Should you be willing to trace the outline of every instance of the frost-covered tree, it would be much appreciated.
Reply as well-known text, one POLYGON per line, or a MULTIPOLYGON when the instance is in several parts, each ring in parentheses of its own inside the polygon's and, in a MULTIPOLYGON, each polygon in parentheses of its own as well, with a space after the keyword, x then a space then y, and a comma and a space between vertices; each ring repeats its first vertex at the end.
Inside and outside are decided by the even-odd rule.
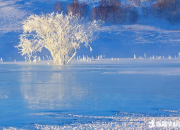
POLYGON ((20 36, 20 43, 17 47, 20 51, 21 55, 26 56, 30 59, 28 60, 31 61, 31 58, 35 56, 39 50, 40 53, 42 49, 45 48, 50 51, 50 53, 53 59, 55 65, 61 65, 68 64, 76 54, 78 49, 83 45, 87 46, 85 47, 90 47, 90 51, 92 50, 91 46, 88 44, 90 43, 97 38, 97 33, 95 36, 94 34, 95 30, 99 27, 100 23, 99 21, 87 21, 78 15, 73 16, 72 14, 65 15, 56 13, 56 14, 52 13, 50 14, 42 15, 40 16, 36 15, 32 15, 27 18, 28 19, 23 22, 23 28, 24 32, 20 36))

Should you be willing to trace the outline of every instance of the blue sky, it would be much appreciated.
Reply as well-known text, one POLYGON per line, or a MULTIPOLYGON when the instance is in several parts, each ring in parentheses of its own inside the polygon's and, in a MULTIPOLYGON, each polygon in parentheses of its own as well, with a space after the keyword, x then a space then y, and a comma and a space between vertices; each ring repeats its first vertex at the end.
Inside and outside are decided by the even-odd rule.
MULTIPOLYGON (((104 55, 108 58, 114 57, 117 58, 132 58, 135 53, 137 57, 142 56, 146 53, 148 57, 154 55, 163 56, 168 57, 168 55, 174 56, 178 56, 178 52, 180 52, 180 31, 176 31, 180 28, 180 24, 172 25, 166 21, 162 19, 152 18, 145 19, 140 16, 138 22, 135 24, 117 24, 119 25, 114 24, 106 25, 108 24, 103 25, 99 30, 99 38, 91 44, 93 51, 90 53, 89 48, 83 47, 78 51, 77 55, 87 55, 91 56, 104 55)), ((27 18, 31 14, 35 13, 39 15, 42 13, 50 13, 54 11, 53 6, 58 0, 0 0, 0 55, 5 61, 24 60, 24 58, 19 54, 17 49, 13 47, 19 44, 19 35, 23 32, 21 25, 22 21, 27 18)), ((97 5, 98 0, 81 0, 81 2, 89 3, 93 6, 97 5)), ((73 1, 65 1, 59 0, 60 2, 65 3, 70 3, 73 1)), ((44 50, 42 55, 48 53, 47 50, 44 50)), ((122 1, 125 3, 128 1, 122 1)))

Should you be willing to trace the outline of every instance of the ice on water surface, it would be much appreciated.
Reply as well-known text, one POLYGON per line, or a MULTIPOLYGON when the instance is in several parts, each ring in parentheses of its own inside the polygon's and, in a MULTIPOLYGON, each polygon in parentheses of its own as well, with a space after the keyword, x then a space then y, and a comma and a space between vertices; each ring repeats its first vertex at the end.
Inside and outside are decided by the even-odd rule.
POLYGON ((0 117, 0 128, 7 129, 101 129, 105 129, 146 128, 154 127, 155 128, 179 128, 179 97, 180 99, 179 92, 179 59, 170 62, 154 61, 143 62, 143 60, 136 62, 132 60, 112 62, 101 62, 81 63, 75 62, 71 65, 63 66, 46 65, 10 64, 0 64, 0 112, 1 110, 0 117))

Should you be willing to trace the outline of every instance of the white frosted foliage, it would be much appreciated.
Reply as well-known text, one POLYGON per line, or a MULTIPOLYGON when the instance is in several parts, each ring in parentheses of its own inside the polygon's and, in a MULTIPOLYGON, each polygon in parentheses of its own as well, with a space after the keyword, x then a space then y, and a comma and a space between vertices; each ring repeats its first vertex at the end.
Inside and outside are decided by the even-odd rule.
POLYGON ((153 54, 152 59, 155 59, 155 56, 153 54))
POLYGON ((144 58, 146 58, 146 54, 144 52, 144 58))
POLYGON ((3 62, 3 60, 1 56, 0 62, 3 62))
POLYGON ((169 54, 168 59, 171 59, 171 56, 169 54))
MULTIPOLYGON (((36 15, 32 15, 27 18, 28 19, 23 22, 23 28, 24 32, 20 36, 20 43, 17 47, 20 51, 21 55, 26 56, 27 56, 29 61, 31 62, 32 57, 37 58, 36 55, 38 51, 41 52, 42 48, 45 48, 50 51, 51 57, 53 58, 54 64, 58 65, 62 65, 67 64, 71 61, 76 54, 78 49, 83 45, 87 46, 85 47, 90 47, 90 51, 92 51, 92 49, 89 44, 90 43, 97 38, 97 34, 95 37, 94 35, 94 31, 99 27, 100 23, 101 22, 95 21, 93 21, 89 22, 84 19, 79 17, 78 15, 74 16, 73 17, 70 13, 69 15, 57 14, 52 13, 50 14, 42 15, 40 16, 36 15)), ((37 60, 36 58, 35 61, 37 60)))
POLYGON ((142 59, 144 58, 140 56, 139 58, 142 59))

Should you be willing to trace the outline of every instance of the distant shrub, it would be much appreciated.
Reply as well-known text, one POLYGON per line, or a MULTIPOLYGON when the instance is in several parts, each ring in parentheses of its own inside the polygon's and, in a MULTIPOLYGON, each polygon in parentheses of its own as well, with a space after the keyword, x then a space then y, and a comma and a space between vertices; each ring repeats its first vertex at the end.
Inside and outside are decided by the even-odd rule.
POLYGON ((180 1, 178 0, 159 0, 157 3, 152 5, 151 8, 152 14, 156 17, 162 18, 166 18, 167 20, 173 24, 179 22, 180 22, 180 1))
POLYGON ((136 23, 138 19, 138 11, 136 7, 130 5, 126 6, 122 5, 119 0, 102 0, 98 3, 100 3, 100 5, 96 7, 94 7, 91 11, 91 12, 90 16, 92 20, 99 20, 104 21, 108 23, 108 22, 115 23, 124 23, 128 18, 131 23, 136 23))
POLYGON ((56 2, 58 3, 54 4, 54 8, 57 12, 61 12, 62 8, 62 4, 60 2, 56 2))
POLYGON ((136 7, 132 6, 127 6, 128 16, 130 24, 131 23, 136 23, 138 19, 138 11, 136 7))
POLYGON ((149 7, 142 7, 142 13, 143 17, 147 18, 149 15, 150 11, 149 7))
POLYGON ((66 6, 67 14, 78 15, 80 15, 80 17, 85 17, 83 16, 87 15, 89 7, 88 4, 84 3, 79 3, 78 0, 73 0, 73 3, 71 4, 67 4, 66 6))

